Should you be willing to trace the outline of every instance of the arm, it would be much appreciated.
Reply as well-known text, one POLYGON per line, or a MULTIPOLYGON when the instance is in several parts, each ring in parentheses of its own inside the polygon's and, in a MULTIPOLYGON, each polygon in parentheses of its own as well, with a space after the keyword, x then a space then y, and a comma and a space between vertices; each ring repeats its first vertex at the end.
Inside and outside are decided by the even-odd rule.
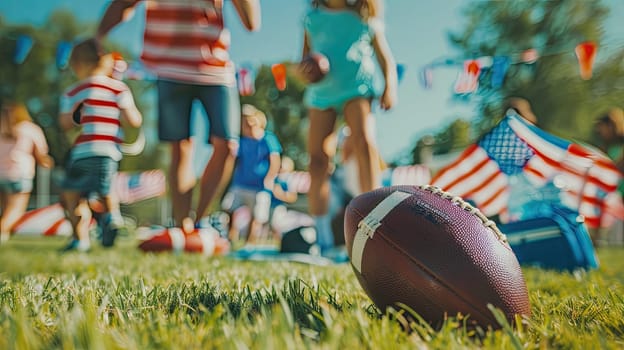
POLYGON ((129 108, 121 109, 121 119, 122 125, 127 126, 134 128, 139 128, 142 124, 142 115, 141 113, 134 104, 133 106, 129 108))
POLYGON ((73 112, 69 112, 71 113, 61 113, 59 117, 59 124, 62 130, 67 131, 72 129, 78 124, 75 124, 73 116, 73 112))
POLYGON ((298 73, 303 80, 308 80, 308 76, 310 71, 312 71, 313 67, 311 67, 309 63, 303 60, 308 56, 309 52, 310 54, 309 39, 307 34, 304 30, 304 39, 301 59, 299 64, 297 68, 298 73))
POLYGON ((307 33, 308 32, 304 32, 304 38, 302 52, 302 60, 308 55, 310 51, 309 40, 307 33))
POLYGON ((37 128, 37 132, 34 133, 34 140, 33 155, 35 159, 36 163, 45 168, 51 169, 54 165, 54 159, 49 155, 49 148, 45 136, 43 132, 40 128, 37 128))
POLYGON ((118 100, 117 104, 118 104, 120 111, 120 121, 123 126, 129 126, 133 128, 139 128, 142 124, 142 115, 135 105, 134 99, 130 90, 127 86, 124 85, 125 89, 117 96, 118 100))
POLYGON ((125 20, 128 16, 129 10, 133 9, 134 7, 140 0, 113 0, 108 7, 105 12, 98 26, 96 34, 96 38, 98 41, 105 37, 108 32, 114 27, 118 24, 125 20))
POLYGON ((269 168, 267 173, 264 179, 264 185, 265 189, 269 189, 274 190, 275 179, 279 171, 281 164, 281 157, 279 153, 271 153, 269 157, 269 168))
POLYGON ((261 15, 260 4, 259 0, 231 0, 239 16, 244 27, 249 31, 259 31, 261 24, 261 15))
POLYGON ((398 79, 396 65, 384 33, 383 30, 377 30, 373 38, 373 46, 385 79, 385 88, 380 100, 381 107, 385 110, 391 109, 396 102, 397 98, 397 91, 398 79))
POLYGON ((292 191, 284 190, 280 185, 276 183, 273 189, 273 193, 274 197, 283 202, 288 203, 293 203, 297 201, 298 195, 296 191, 292 191))

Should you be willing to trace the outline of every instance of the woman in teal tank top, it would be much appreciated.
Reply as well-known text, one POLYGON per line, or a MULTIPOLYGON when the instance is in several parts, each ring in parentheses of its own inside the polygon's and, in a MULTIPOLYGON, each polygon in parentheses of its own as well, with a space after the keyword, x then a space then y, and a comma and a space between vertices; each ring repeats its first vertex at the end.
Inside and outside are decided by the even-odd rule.
MULTIPOLYGON (((329 193, 330 159, 334 159, 335 147, 331 147, 335 138, 335 126, 338 114, 343 116, 350 129, 357 161, 361 191, 366 192, 380 186, 379 155, 373 139, 368 131, 371 127, 369 118, 373 99, 379 99, 379 106, 386 111, 396 103, 397 77, 396 66, 385 36, 379 0, 314 0, 304 20, 304 37, 303 58, 312 53, 321 53, 327 57, 330 65, 329 71, 320 82, 308 84, 304 96, 304 103, 308 107, 310 121, 308 139, 308 150, 310 158, 309 169, 311 180, 308 196, 309 211, 317 220, 317 232, 320 246, 322 250, 333 245, 327 229, 328 225, 327 212, 329 193)), ((302 64, 302 71, 308 69, 302 64)))

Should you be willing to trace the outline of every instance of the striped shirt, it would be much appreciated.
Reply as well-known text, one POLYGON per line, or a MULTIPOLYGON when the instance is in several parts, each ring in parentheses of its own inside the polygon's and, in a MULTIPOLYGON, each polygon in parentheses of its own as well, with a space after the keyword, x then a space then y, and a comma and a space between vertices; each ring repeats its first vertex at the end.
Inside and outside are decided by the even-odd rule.
POLYGON ((69 87, 62 96, 60 106, 61 114, 73 113, 82 103, 80 124, 82 129, 72 148, 71 155, 71 160, 101 156, 107 156, 119 161, 122 157, 119 147, 121 133, 120 110, 132 108, 135 106, 131 92, 125 82, 101 75, 87 78, 69 87))
POLYGON ((143 51, 141 57, 146 66, 157 74, 159 78, 181 82, 211 85, 219 85, 236 86, 234 63, 229 58, 230 32, 224 27, 223 14, 223 0, 149 0, 146 4, 146 19, 143 51))

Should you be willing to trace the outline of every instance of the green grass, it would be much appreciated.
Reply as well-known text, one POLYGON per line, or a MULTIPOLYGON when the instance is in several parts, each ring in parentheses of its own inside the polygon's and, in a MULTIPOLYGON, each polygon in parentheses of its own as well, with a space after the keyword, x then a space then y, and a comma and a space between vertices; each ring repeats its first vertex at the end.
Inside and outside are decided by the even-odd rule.
POLYGON ((514 329, 508 326, 498 331, 465 329, 462 319, 450 318, 441 328, 435 330, 424 324, 407 321, 403 314, 389 311, 381 315, 360 287, 348 264, 322 267, 282 262, 244 262, 221 258, 210 259, 198 255, 144 254, 136 248, 135 242, 125 241, 111 251, 97 248, 92 253, 59 255, 56 250, 65 242, 54 238, 16 238, 0 248, 0 349, 205 349, 214 348, 237 349, 400 349, 474 349, 560 348, 567 349, 624 349, 624 250, 613 248, 599 250, 602 267, 596 271, 572 274, 529 268, 524 269, 533 310, 533 316, 514 329), (411 328, 411 332, 404 331, 402 325, 411 328))

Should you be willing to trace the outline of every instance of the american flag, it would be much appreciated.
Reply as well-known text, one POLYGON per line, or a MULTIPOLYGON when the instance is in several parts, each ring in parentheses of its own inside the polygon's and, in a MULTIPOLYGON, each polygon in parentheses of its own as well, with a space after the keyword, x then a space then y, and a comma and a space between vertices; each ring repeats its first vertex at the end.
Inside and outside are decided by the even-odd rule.
POLYGON ((554 136, 533 125, 514 113, 508 113, 506 117, 475 144, 468 147, 456 160, 439 171, 432 180, 432 184, 472 202, 487 216, 500 215, 504 219, 511 199, 509 180, 511 176, 523 174, 537 191, 553 181, 562 189, 561 202, 565 205, 576 210, 583 216, 588 227, 600 227, 602 214, 606 211, 607 196, 615 192, 621 175, 611 160, 604 155, 587 147, 554 136))
POLYGON ((246 67, 242 67, 238 69, 236 74, 237 82, 238 89, 241 96, 252 96, 255 92, 255 78, 254 73, 252 68, 246 67))
POLYGON ((158 169, 135 173, 119 172, 116 177, 113 183, 113 189, 117 196, 121 204, 131 204, 139 201, 157 197, 165 193, 166 189, 166 179, 164 173, 158 169))

